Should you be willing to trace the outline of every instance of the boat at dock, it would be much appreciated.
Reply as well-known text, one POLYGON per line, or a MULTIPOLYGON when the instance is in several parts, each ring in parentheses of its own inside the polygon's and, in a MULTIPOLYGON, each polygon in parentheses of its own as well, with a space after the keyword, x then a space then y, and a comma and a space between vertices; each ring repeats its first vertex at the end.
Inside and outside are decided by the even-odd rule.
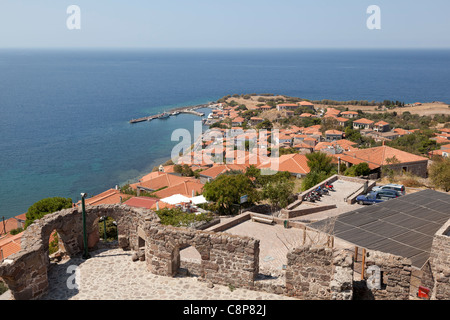
POLYGON ((145 121, 150 121, 154 119, 166 119, 170 117, 171 116, 176 116, 182 113, 188 114, 192 114, 200 117, 204 117, 206 113, 195 111, 196 110, 200 108, 206 108, 212 106, 209 104, 204 104, 206 105, 201 105, 178 110, 171 112, 164 112, 161 114, 134 119, 130 120, 129 122, 133 124, 133 123, 137 123, 145 121))
POLYGON ((169 113, 163 112, 165 113, 163 113, 157 116, 159 117, 156 118, 161 119, 165 119, 169 117, 169 113))

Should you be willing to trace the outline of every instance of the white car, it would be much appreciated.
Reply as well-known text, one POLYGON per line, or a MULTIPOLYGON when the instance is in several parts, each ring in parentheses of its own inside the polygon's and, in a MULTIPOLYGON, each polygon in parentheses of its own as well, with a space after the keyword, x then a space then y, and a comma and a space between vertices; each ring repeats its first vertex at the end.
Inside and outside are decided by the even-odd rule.
POLYGON ((395 184, 388 184, 381 186, 377 186, 372 189, 374 191, 378 191, 386 189, 394 190, 398 192, 402 195, 405 195, 405 188, 403 185, 395 184))

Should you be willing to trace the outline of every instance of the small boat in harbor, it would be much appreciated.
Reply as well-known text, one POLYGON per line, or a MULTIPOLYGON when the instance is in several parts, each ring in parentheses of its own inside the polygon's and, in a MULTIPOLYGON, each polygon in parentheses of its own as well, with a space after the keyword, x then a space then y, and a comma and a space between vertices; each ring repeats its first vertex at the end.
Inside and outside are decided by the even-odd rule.
POLYGON ((179 111, 175 111, 173 112, 169 115, 174 116, 175 116, 181 113, 179 111))
POLYGON ((169 114, 165 112, 161 114, 158 116, 158 119, 165 119, 169 117, 169 114))

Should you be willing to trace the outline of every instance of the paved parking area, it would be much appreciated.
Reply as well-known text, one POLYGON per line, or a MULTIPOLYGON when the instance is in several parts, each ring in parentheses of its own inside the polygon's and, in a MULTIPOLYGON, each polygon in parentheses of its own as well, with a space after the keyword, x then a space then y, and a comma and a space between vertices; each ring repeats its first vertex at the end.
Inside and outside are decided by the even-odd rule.
MULTIPOLYGON (((326 218, 333 217, 346 212, 354 210, 362 206, 358 204, 348 204, 345 200, 348 196, 360 188, 363 184, 344 180, 336 180, 333 184, 335 191, 330 191, 329 195, 325 195, 321 197, 320 201, 313 203, 309 203, 312 205, 336 205, 336 208, 303 216, 294 219, 292 220, 305 221, 314 221, 321 220, 326 218)), ((304 205, 310 204, 308 203, 304 203, 304 205)))

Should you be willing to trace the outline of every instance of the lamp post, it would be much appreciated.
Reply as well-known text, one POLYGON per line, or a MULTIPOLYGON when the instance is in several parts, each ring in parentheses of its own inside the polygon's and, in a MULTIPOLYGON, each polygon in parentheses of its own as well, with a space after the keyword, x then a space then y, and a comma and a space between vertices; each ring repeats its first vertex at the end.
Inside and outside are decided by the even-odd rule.
POLYGON ((116 221, 113 221, 113 223, 116 227, 117 235, 117 241, 119 239, 119 235, 118 226, 116 221))
POLYGON ((107 217, 105 216, 104 216, 100 219, 102 219, 104 231, 104 239, 103 239, 106 244, 107 241, 106 226, 106 221, 107 217))
POLYGON ((340 175, 340 157, 338 157, 338 175, 340 175))
POLYGON ((81 193, 82 209, 82 214, 83 232, 84 252, 82 258, 85 259, 89 259, 90 257, 89 253, 88 252, 88 243, 87 239, 86 222, 85 202, 85 197, 88 195, 85 193, 81 193))

